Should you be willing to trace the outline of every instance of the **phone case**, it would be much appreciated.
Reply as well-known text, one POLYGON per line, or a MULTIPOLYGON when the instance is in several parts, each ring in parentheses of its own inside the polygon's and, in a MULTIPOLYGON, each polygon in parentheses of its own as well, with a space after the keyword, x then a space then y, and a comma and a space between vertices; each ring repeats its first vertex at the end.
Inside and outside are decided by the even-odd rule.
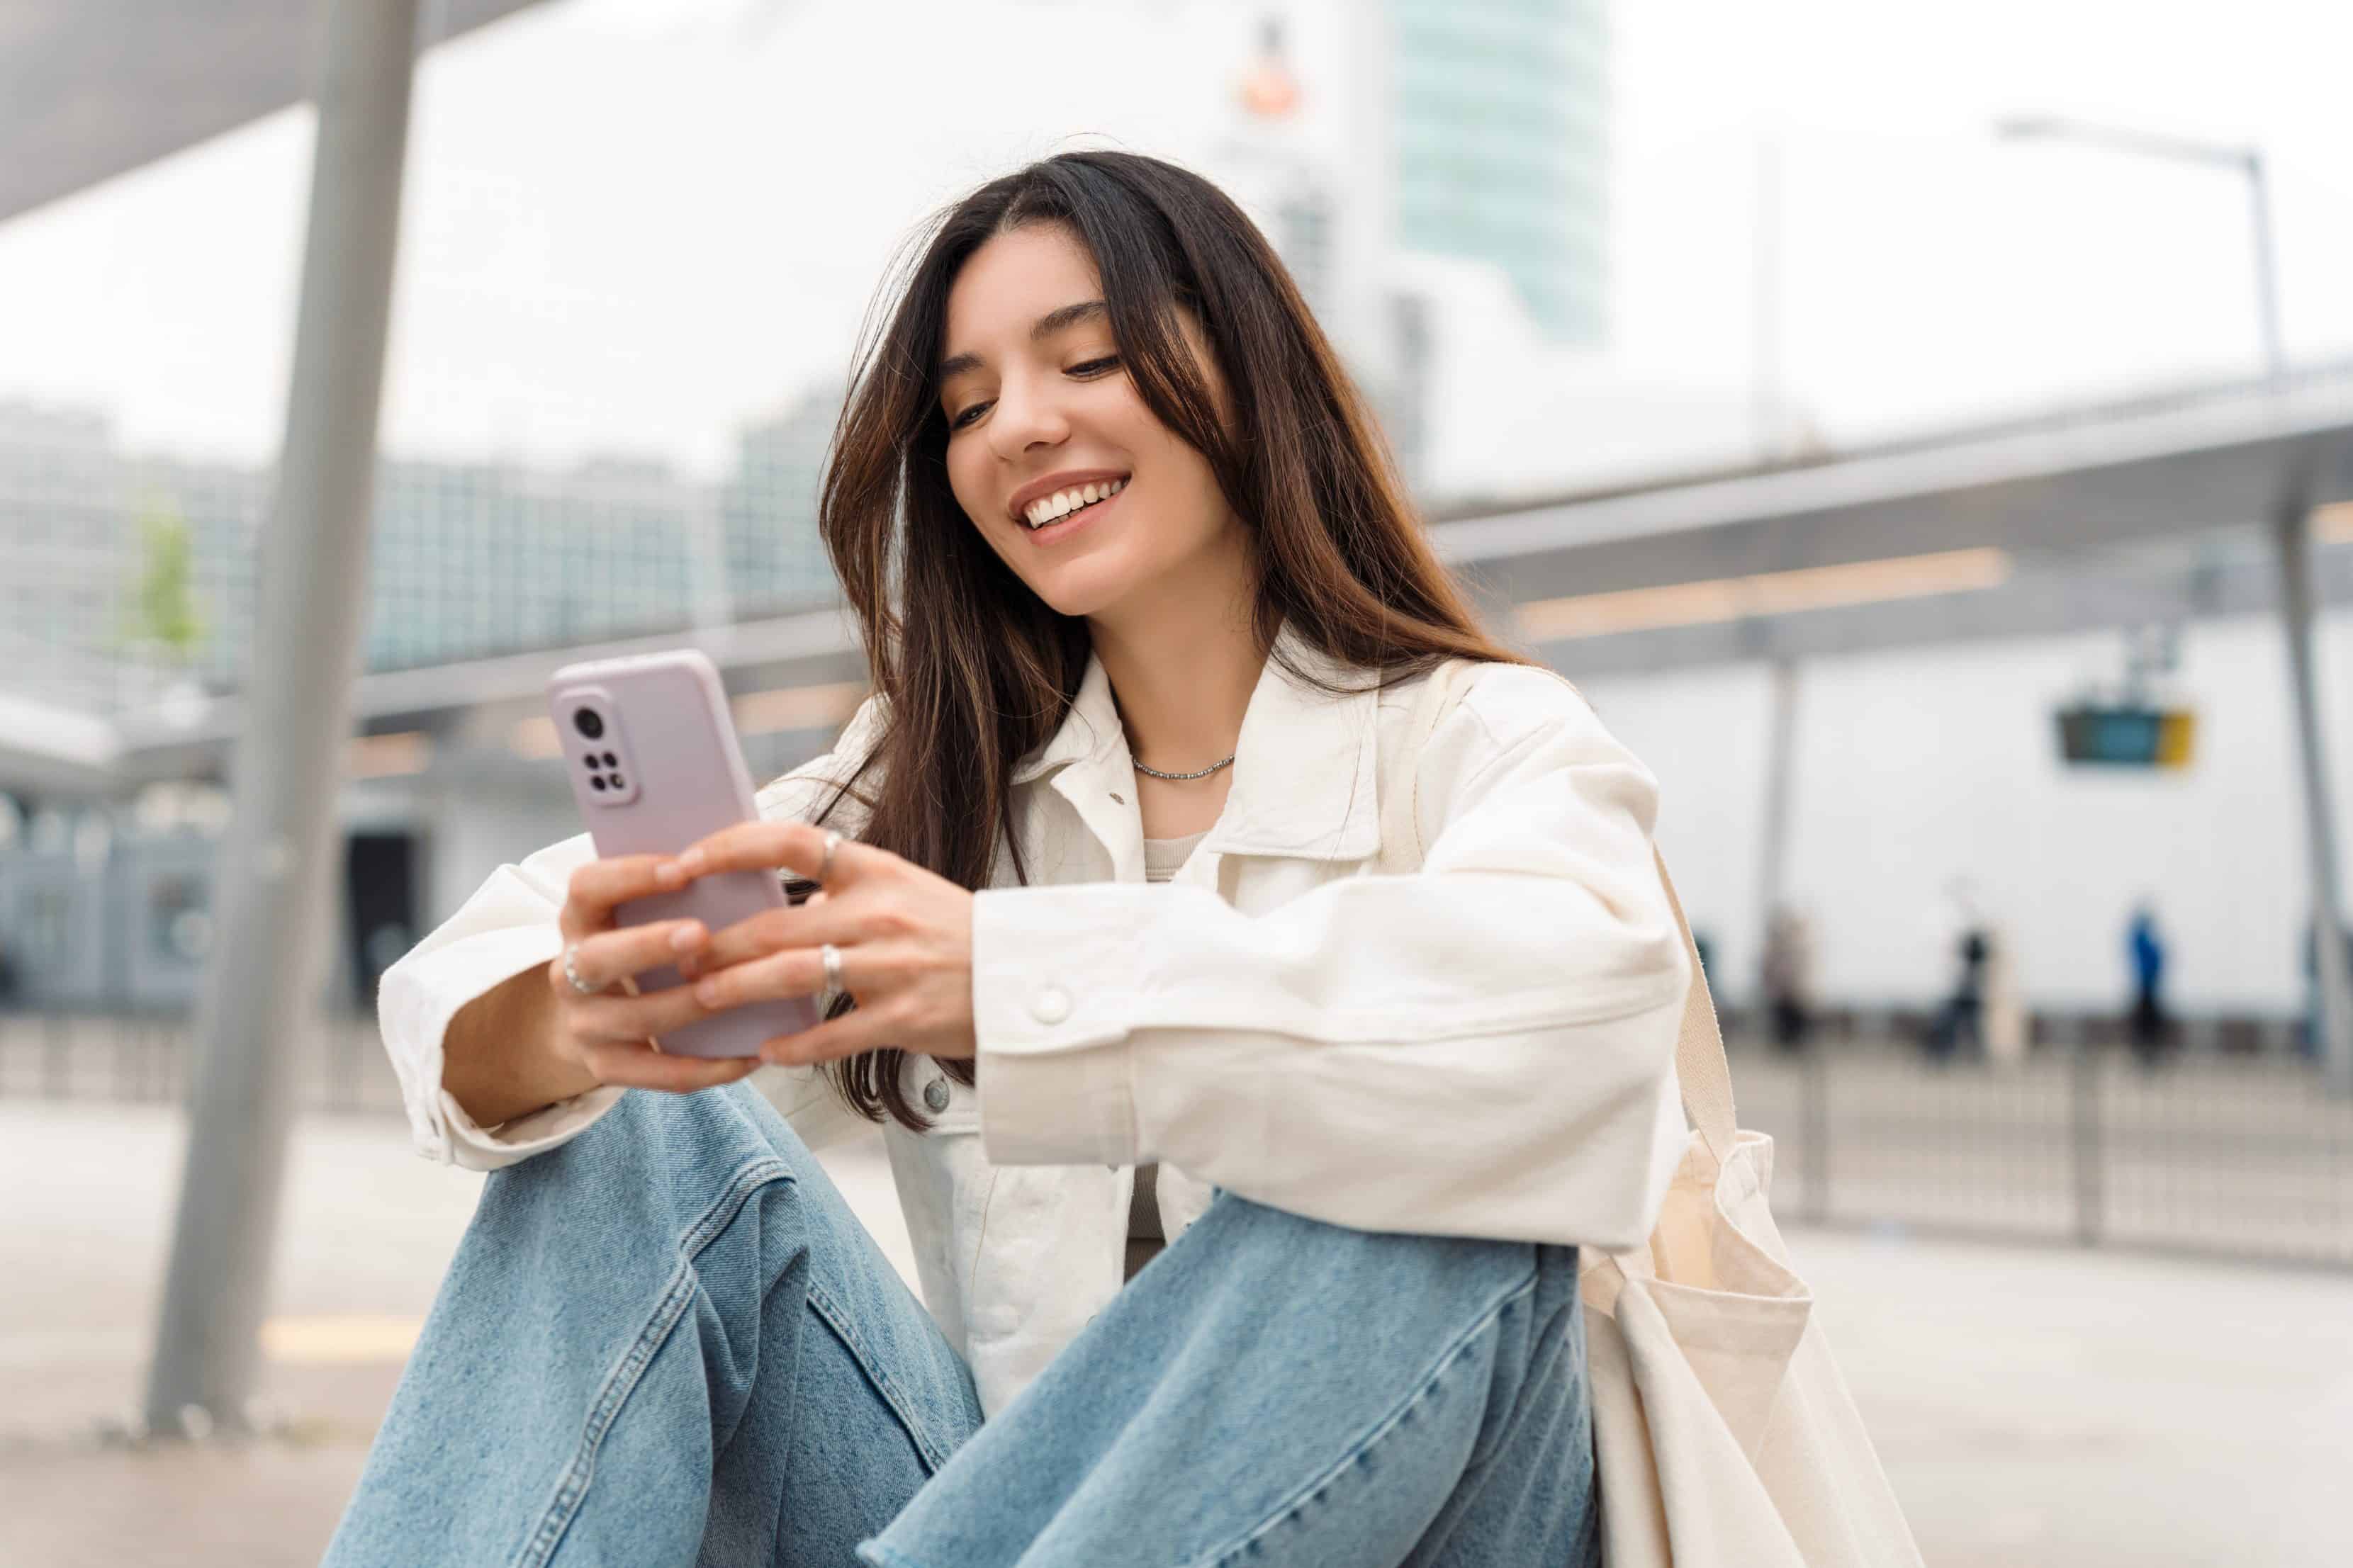
MULTIPOLYGON (((712 832, 756 816, 753 786, 733 731, 718 670, 704 654, 690 649, 568 665, 557 670, 548 683, 549 704, 572 790, 600 858, 646 853, 676 854, 712 832)), ((776 872, 747 871, 707 875, 677 890, 617 905, 615 918, 624 926, 687 917, 700 920, 713 932, 788 902, 776 872)), ((658 1042, 666 1053, 703 1058, 755 1056, 764 1041, 807 1028, 820 1021, 817 997, 746 1004, 676 1030, 658 1042)), ((685 982, 676 969, 665 964, 636 977, 640 992, 663 991, 685 982)))

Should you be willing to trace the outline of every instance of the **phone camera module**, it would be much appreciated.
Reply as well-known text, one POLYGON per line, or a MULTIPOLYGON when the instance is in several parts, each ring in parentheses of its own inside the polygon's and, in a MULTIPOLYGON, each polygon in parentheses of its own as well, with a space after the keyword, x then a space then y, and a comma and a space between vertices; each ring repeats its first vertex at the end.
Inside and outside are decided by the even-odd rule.
POLYGON ((575 726, 581 735, 591 741, 598 739, 604 734, 605 725, 601 716, 593 710, 584 708, 576 710, 574 716, 575 726))

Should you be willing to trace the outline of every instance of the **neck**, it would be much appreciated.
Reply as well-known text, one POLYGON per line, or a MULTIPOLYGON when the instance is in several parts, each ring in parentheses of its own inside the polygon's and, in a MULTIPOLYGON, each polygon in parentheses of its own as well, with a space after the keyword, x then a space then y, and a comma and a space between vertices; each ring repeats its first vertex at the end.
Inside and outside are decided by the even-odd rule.
POLYGON ((1249 600, 1223 597, 1189 603, 1183 596, 1172 595, 1130 615, 1090 618, 1092 643, 1111 685, 1136 761, 1166 773, 1196 772, 1234 754, 1242 719, 1264 666, 1266 652, 1258 643, 1249 600))

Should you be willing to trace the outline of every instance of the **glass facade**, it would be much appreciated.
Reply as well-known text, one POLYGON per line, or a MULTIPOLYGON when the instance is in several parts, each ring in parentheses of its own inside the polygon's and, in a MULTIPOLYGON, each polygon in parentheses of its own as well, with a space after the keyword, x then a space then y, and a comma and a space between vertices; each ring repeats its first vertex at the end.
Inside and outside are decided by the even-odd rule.
POLYGON ((1390 0, 1398 239, 1406 248, 1492 262, 1509 277, 1533 317, 1560 342, 1599 343, 1606 332, 1606 158, 1607 22, 1603 0, 1390 0))
MULTIPOLYGON (((779 613, 829 602, 837 591, 814 529, 818 480, 840 396, 830 390, 741 434, 734 466, 716 484, 691 479, 658 461, 607 456, 565 468, 387 458, 379 465, 364 658, 369 669, 402 668, 678 628, 703 620, 779 613)), ((103 417, 83 412, 0 405, 0 686, 80 706, 111 708, 142 694, 126 684, 125 670, 175 662, 141 636, 140 587, 153 569, 153 524, 184 528, 188 545, 186 591, 199 632, 181 663, 208 688, 227 689, 240 681, 251 640, 258 542, 269 503, 270 474, 265 469, 126 454, 103 417)))

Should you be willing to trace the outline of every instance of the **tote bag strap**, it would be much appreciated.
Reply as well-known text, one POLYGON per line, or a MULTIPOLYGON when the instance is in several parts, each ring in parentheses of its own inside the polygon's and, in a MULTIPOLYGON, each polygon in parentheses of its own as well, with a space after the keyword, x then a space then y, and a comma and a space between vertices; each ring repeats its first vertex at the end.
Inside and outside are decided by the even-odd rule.
MULTIPOLYGON (((1719 1024, 1688 921, 1663 858, 1653 845, 1654 860, 1689 963, 1691 976, 1676 1046, 1675 1065, 1685 1113, 1719 1163, 1729 1157, 1736 1131, 1736 1115, 1719 1024)), ((1396 776, 1381 781, 1381 866, 1391 874, 1409 874, 1419 868, 1424 852, 1418 816, 1418 770, 1412 763, 1424 754, 1438 724, 1464 679, 1477 666, 1471 660, 1450 659, 1436 667, 1419 691, 1396 776)))

